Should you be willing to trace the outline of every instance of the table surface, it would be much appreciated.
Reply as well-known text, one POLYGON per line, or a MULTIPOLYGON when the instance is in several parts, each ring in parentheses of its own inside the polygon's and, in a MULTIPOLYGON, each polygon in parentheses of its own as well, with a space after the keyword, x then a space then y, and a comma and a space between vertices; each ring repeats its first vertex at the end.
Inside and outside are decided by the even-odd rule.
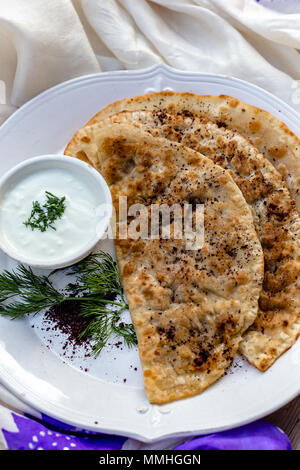
POLYGON ((281 428, 289 437, 291 441, 293 450, 300 450, 300 396, 299 396, 287 405, 276 412, 266 417, 267 420, 281 428))

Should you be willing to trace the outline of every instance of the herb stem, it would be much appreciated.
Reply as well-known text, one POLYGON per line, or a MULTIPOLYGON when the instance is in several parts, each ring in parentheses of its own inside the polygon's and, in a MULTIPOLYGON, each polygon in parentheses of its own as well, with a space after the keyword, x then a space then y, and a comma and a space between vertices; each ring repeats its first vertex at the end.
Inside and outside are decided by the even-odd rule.
POLYGON ((80 297, 63 297, 62 301, 60 302, 69 301, 82 301, 87 302, 85 301, 97 302, 107 304, 115 305, 120 307, 124 307, 124 309, 128 308, 128 304, 125 302, 119 303, 121 302, 117 302, 110 300, 106 300, 106 299, 88 296, 84 296, 80 297))

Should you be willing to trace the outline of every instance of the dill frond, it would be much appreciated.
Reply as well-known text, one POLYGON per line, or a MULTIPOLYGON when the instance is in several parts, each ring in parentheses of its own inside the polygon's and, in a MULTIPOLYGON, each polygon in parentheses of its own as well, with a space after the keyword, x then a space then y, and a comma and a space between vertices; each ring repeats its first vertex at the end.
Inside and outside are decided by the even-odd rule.
POLYGON ((123 339, 126 345, 130 347, 137 344, 137 341, 133 325, 122 323, 120 319, 122 312, 128 308, 124 295, 118 270, 114 261, 109 254, 102 252, 89 256, 71 267, 55 270, 48 276, 35 274, 31 268, 20 264, 14 271, 10 272, 6 270, 0 274, 0 315, 15 319, 30 314, 34 315, 43 310, 57 306, 65 302, 77 300, 81 305, 79 314, 89 319, 89 324, 81 334, 81 337, 89 337, 94 343, 94 354, 98 355, 111 336, 123 339), (64 294, 56 289, 53 285, 51 277, 56 271, 63 271, 67 276, 75 275, 75 283, 69 283, 66 290, 68 295, 64 294))
POLYGON ((28 219, 23 224, 27 227, 31 227, 32 231, 33 230, 37 229, 43 232, 49 227, 56 231, 56 229, 53 224, 56 220, 61 218, 66 209, 65 200, 65 195, 61 198, 54 195, 49 191, 45 191, 46 198, 46 202, 42 205, 37 201, 32 201, 32 208, 31 213, 28 219))

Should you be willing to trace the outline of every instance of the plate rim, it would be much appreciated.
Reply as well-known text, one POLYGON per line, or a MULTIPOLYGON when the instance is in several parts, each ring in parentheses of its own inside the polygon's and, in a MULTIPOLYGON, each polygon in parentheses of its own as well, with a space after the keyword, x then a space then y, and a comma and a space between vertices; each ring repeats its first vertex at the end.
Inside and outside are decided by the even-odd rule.
MULTIPOLYGON (((77 77, 58 84, 46 90, 27 102, 13 113, 0 127, 0 136, 5 136, 22 117, 33 109, 44 104, 55 95, 59 95, 69 89, 80 87, 87 82, 107 81, 113 77, 117 78, 124 77, 132 81, 147 78, 161 74, 165 77, 183 81, 189 80, 193 82, 206 79, 214 83, 224 85, 224 81, 236 85, 239 89, 251 93, 269 103, 272 107, 279 106, 284 112, 283 118, 299 121, 299 112, 276 96, 258 86, 243 80, 227 75, 197 72, 188 72, 176 70, 162 63, 148 68, 135 70, 124 70, 85 75, 77 77)), ((252 415, 246 419, 241 420, 237 418, 234 424, 221 426, 210 429, 188 429, 188 424, 180 423, 184 431, 167 432, 168 424, 161 423, 159 428, 146 429, 136 423, 135 428, 139 430, 135 432, 124 424, 121 429, 116 429, 116 425, 106 426, 86 424, 81 424, 67 417, 67 408, 56 403, 57 411, 61 410, 62 414, 57 414, 53 409, 53 405, 44 397, 38 397, 38 406, 35 401, 34 393, 30 391, 32 399, 20 391, 20 382, 15 378, 9 383, 8 379, 2 371, 0 382, 23 402, 28 404, 34 409, 66 423, 76 427, 81 426, 86 430, 111 434, 116 433, 123 436, 130 437, 149 443, 165 438, 187 436, 194 434, 205 434, 213 432, 218 432, 228 429, 233 429, 263 417, 277 410, 300 394, 300 382, 298 389, 286 399, 278 399, 274 405, 270 406, 263 411, 252 415), (17 387, 12 386, 15 381, 17 387)), ((82 414, 82 423, 86 415, 82 414)), ((81 415, 80 411, 76 416, 81 415)))
MULTIPOLYGON (((140 440, 142 442, 150 444, 163 439, 182 437, 191 437, 195 435, 207 435, 213 433, 217 433, 228 430, 232 430, 256 421, 265 417, 273 413, 287 404, 297 397, 300 393, 300 385, 298 393, 297 391, 288 398, 268 408, 268 410, 255 414, 240 421, 238 417, 233 424, 214 427, 213 430, 210 428, 198 428, 188 429, 188 425, 184 425, 182 431, 167 432, 168 424, 160 426, 159 431, 152 427, 149 432, 139 424, 135 426, 137 432, 132 432, 132 428, 124 426, 120 429, 116 429, 115 425, 107 426, 102 426, 100 424, 87 424, 82 427, 78 426, 78 422, 64 416, 60 415, 55 412, 50 412, 41 406, 34 405, 34 400, 23 396, 25 392, 19 392, 14 389, 13 386, 5 383, 5 387, 10 391, 21 401, 29 405, 35 410, 44 414, 64 424, 74 427, 77 432, 81 429, 88 432, 105 433, 111 435, 117 435, 123 437, 140 440)), ((43 399, 46 407, 49 402, 49 407, 53 406, 50 401, 43 399)), ((77 411, 76 417, 82 415, 83 419, 85 415, 77 411)), ((56 405, 57 409, 67 410, 66 408, 56 405)), ((20 382, 15 380, 16 384, 19 386, 20 382)), ((115 384, 116 386, 121 387, 121 384, 115 384)), ((35 395, 30 390, 31 396, 35 395)), ((153 405, 157 407, 160 405, 153 405)))
POLYGON ((18 119, 20 114, 29 110, 37 104, 38 105, 47 100, 52 94, 61 92, 66 88, 72 87, 87 81, 89 82, 101 80, 102 81, 109 80, 110 76, 119 77, 125 76, 132 79, 142 78, 146 76, 156 75, 160 73, 166 77, 175 78, 181 77, 182 80, 188 78, 195 81, 200 77, 219 81, 221 84, 223 80, 235 83, 248 91, 249 88, 259 96, 263 95, 264 99, 267 97, 273 107, 275 102, 287 113, 291 115, 290 119, 294 118, 299 119, 300 113, 287 103, 280 98, 270 92, 259 86, 250 82, 229 75, 200 72, 193 71, 189 72, 175 69, 165 64, 159 64, 150 67, 134 70, 123 70, 100 72, 93 74, 87 74, 64 81, 53 86, 40 93, 22 105, 5 120, 0 126, 1 133, 9 130, 10 125, 13 120, 18 119))

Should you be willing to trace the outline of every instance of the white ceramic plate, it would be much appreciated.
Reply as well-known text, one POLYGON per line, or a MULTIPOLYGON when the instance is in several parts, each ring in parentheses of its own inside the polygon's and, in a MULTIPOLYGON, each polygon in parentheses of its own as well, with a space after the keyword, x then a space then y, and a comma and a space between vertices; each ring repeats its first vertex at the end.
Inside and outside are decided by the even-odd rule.
MULTIPOLYGON (((73 359, 63 356, 61 338, 42 330, 42 315, 32 320, 11 321, 0 318, 0 380, 20 398, 45 414, 82 429, 124 435, 147 441, 173 436, 210 433, 238 426, 266 415, 282 406, 300 393, 300 341, 290 350, 267 372, 261 374, 240 357, 228 374, 201 395, 162 406, 153 406, 148 403, 143 387, 142 375, 137 351, 108 346, 97 360, 84 357, 84 351, 79 350, 73 359), (48 339, 52 339, 51 348, 48 339)), ((78 128, 82 126, 92 115, 108 104, 116 100, 153 91, 168 90, 191 92, 202 94, 228 94, 267 110, 282 120, 300 136, 299 114, 284 103, 268 93, 248 83, 229 77, 217 75, 179 72, 164 66, 158 66, 150 69, 138 71, 124 71, 80 77, 48 90, 21 108, 0 129, 0 175, 23 160, 36 155, 60 152, 78 128)), ((0 269, 12 269, 16 264, 0 252, 0 269)), ((107 242, 101 248, 112 250, 112 245, 107 242)))

